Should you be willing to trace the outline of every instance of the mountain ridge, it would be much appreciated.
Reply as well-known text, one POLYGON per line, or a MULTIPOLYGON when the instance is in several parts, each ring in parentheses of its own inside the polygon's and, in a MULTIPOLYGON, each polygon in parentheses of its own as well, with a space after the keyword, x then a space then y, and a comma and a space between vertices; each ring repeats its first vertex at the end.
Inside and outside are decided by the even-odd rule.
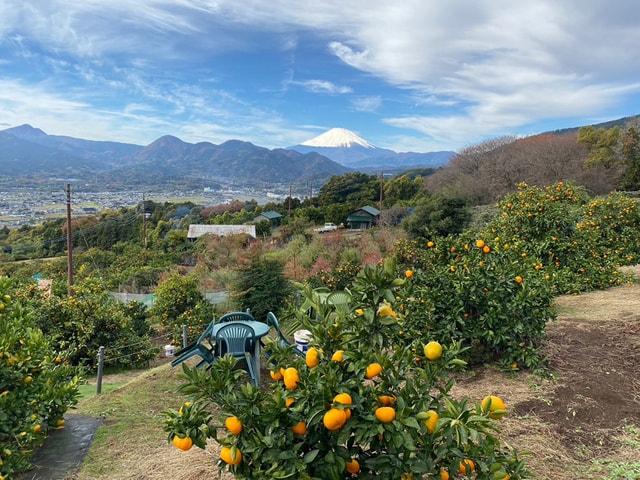
POLYGON ((133 184, 138 185, 143 182, 178 183, 186 179, 198 185, 211 181, 222 180, 233 183, 276 183, 311 180, 323 180, 333 175, 345 173, 348 169, 317 153, 304 154, 284 149, 269 149, 244 141, 232 139, 217 145, 209 142, 189 143, 171 135, 164 135, 145 146, 115 142, 86 140, 63 136, 49 135, 39 128, 26 124, 0 131, 0 161, 4 168, 3 175, 11 177, 30 177, 49 178, 64 177, 89 178, 106 186, 133 184))
POLYGON ((422 152, 398 152, 388 149, 377 147, 354 132, 343 128, 332 128, 315 137, 299 144, 289 147, 289 149, 303 153, 317 152, 349 168, 358 169, 368 169, 383 168, 390 169, 420 167, 438 167, 446 164, 456 153, 452 151, 422 152))

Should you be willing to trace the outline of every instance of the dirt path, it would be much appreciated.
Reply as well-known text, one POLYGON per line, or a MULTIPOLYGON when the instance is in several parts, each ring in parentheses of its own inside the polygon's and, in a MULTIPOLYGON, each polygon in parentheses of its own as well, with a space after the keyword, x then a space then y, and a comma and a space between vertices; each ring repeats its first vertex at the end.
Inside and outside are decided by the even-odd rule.
POLYGON ((545 348, 553 378, 547 381, 528 373, 507 374, 488 368, 477 370, 456 386, 456 394, 478 398, 490 392, 503 396, 513 412, 503 423, 505 441, 530 454, 528 463, 536 478, 553 480, 600 479, 621 480, 640 479, 640 344, 640 285, 634 284, 603 291, 593 292, 577 296, 564 296, 557 299, 558 321, 549 326, 545 348))

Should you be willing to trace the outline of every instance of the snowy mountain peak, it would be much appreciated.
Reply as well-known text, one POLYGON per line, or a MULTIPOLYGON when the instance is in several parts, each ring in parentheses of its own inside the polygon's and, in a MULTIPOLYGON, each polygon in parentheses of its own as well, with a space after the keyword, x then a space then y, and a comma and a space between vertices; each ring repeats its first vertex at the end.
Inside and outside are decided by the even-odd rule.
POLYGON ((313 147, 327 147, 348 148, 358 146, 370 149, 377 148, 365 140, 352 131, 342 128, 333 128, 318 136, 304 142, 301 145, 313 147))

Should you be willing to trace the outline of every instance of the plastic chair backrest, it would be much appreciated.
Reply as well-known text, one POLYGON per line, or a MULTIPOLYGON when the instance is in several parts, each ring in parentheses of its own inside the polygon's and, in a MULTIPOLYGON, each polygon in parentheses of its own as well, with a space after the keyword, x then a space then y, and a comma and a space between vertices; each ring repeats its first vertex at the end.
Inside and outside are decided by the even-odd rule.
POLYGON ((214 318, 208 325, 204 331, 199 337, 197 342, 198 344, 203 342, 208 339, 211 335, 214 326, 216 322, 214 318))
POLYGON ((279 322, 276 316, 272 312, 268 312, 267 317, 267 325, 272 326, 277 330, 280 330, 280 327, 279 322))
POLYGON ((216 334, 216 343, 220 342, 226 346, 226 353, 233 355, 238 354, 244 354, 247 350, 247 342, 255 340, 255 332, 253 328, 248 325, 240 323, 230 323, 222 327, 216 334))
POLYGON ((228 322, 247 321, 254 321, 255 319, 251 314, 244 312, 230 312, 219 318, 218 323, 228 322))
POLYGON ((328 303, 336 306, 340 306, 344 305, 349 304, 351 300, 351 296, 346 292, 334 292, 327 296, 326 301, 328 303))

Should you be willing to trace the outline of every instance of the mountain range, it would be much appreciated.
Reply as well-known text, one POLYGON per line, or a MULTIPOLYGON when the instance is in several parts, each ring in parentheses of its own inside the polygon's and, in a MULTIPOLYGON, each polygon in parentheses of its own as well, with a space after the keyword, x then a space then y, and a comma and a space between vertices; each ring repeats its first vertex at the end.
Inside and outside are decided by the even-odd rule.
POLYGON ((112 184, 147 183, 162 183, 180 181, 185 179, 216 180, 234 183, 283 183, 313 179, 321 180, 350 170, 345 167, 317 153, 302 153, 285 149, 269 149, 238 140, 230 140, 219 145, 207 142, 191 144, 172 136, 164 136, 145 146, 124 143, 87 140, 64 136, 50 135, 28 124, 0 131, 0 155, 1 175, 9 177, 25 177, 54 178, 65 177, 98 179, 102 183, 112 184))
POLYGON ((117 142, 88 140, 66 136, 50 135, 38 128, 27 124, 0 131, 0 161, 3 176, 13 178, 89 178, 106 186, 152 183, 204 183, 218 181, 229 183, 267 184, 312 181, 319 183, 332 176, 355 170, 382 168, 395 169, 406 166, 440 166, 452 156, 454 152, 414 153, 399 153, 376 147, 349 130, 335 128, 296 147, 269 149, 239 140, 230 140, 218 145, 209 142, 189 143, 170 135, 163 136, 146 146, 117 142))
POLYGON ((392 150, 377 147, 350 130, 342 128, 333 128, 318 136, 297 145, 288 148, 303 153, 315 152, 323 155, 347 167, 358 170, 411 168, 412 167, 438 167, 446 164, 456 153, 452 151, 440 151, 424 153, 410 152, 396 152, 392 150))

